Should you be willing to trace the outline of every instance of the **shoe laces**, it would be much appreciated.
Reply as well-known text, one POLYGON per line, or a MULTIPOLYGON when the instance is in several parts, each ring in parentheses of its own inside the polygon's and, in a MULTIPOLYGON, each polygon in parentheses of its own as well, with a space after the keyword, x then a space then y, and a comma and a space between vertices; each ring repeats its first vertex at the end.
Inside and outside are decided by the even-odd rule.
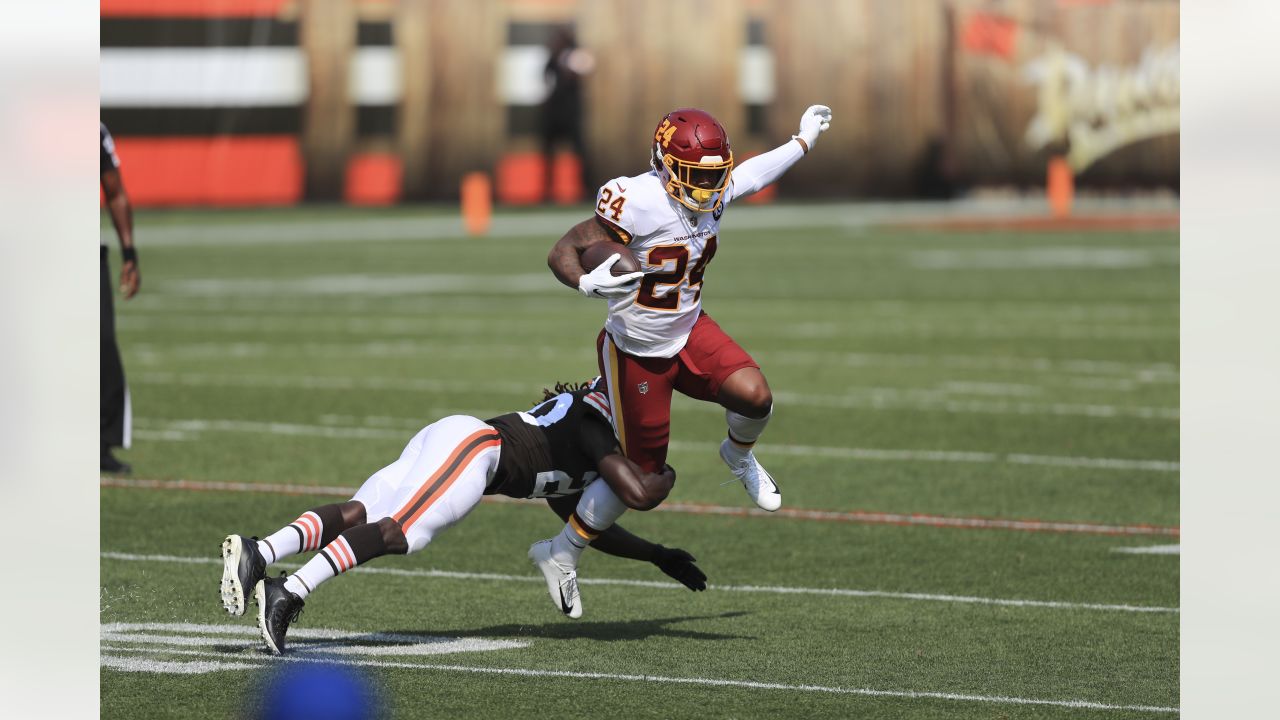
POLYGON ((566 599, 572 601, 576 599, 579 595, 576 572, 572 572, 561 582, 562 592, 566 599))

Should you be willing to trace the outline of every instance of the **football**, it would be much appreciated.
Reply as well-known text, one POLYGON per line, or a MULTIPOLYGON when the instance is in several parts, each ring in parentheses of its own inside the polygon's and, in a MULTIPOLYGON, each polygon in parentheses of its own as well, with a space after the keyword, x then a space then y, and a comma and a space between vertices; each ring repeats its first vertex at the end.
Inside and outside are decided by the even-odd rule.
POLYGON ((607 241, 598 243, 588 246, 583 252, 580 258, 583 268, 589 273, 615 253, 619 254, 621 258, 611 267, 611 274, 617 276, 642 270, 640 263, 632 252, 625 246, 617 242, 607 241))

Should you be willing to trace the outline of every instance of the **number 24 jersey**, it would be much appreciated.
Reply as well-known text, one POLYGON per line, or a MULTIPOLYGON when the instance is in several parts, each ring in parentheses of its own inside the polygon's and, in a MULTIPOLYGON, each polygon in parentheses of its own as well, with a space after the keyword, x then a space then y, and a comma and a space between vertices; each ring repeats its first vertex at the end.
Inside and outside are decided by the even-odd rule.
POLYGON ((687 211, 667 194, 657 173, 652 171, 641 176, 614 178, 600 188, 597 195, 596 218, 634 252, 646 273, 637 292, 631 296, 610 300, 605 328, 622 351, 632 355, 650 357, 672 357, 682 349, 701 311, 701 293, 704 273, 716 250, 721 215, 733 195, 732 181, 718 209, 712 212, 687 211))

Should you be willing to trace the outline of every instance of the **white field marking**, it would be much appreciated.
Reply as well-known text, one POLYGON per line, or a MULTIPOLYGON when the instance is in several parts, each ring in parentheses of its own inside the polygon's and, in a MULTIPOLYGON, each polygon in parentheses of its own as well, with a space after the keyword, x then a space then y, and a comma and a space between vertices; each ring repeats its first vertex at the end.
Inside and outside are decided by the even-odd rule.
MULTIPOLYGON (((456 213, 355 219, 344 213, 321 212, 304 216, 280 217, 273 221, 250 219, 233 222, 166 224, 148 228, 146 240, 148 246, 308 245, 325 242, 420 241, 435 240, 470 242, 456 213)), ((858 231, 880 224, 935 219, 987 217, 991 218, 1040 217, 1045 213, 1043 201, 976 199, 944 202, 854 202, 788 206, 738 207, 727 213, 721 228, 759 230, 807 228, 830 228, 842 232, 798 235, 793 241, 827 243, 836 238, 845 243, 852 237, 871 237, 858 231)), ((560 211, 541 212, 496 211, 487 235, 490 240, 533 237, 557 237, 592 213, 589 205, 560 211)), ((1177 201, 1156 199, 1123 202, 1084 199, 1075 201, 1082 213, 1103 214, 1146 212, 1178 212, 1177 201)), ((938 237, 934 230, 916 231, 895 231, 894 240, 904 246, 926 232, 932 242, 938 237)), ((1165 240, 1162 234, 1132 233, 1131 240, 1150 237, 1160 246, 1176 247, 1176 240, 1165 240)), ((110 227, 101 229, 104 243, 114 242, 110 227)), ((1057 238, 1089 237, 1087 233, 1056 234, 1057 238)), ((972 233, 955 233, 954 237, 972 237, 972 233)))
MULTIPOLYGON (((173 655, 211 655, 228 660, 248 660, 257 657, 244 655, 260 647, 257 627, 209 625, 186 623, 107 623, 100 628, 101 665, 127 671, 187 674, 255 668, 260 666, 233 662, 179 662, 167 659, 173 655), (189 648, 219 647, 217 654, 189 648), (124 657, 107 653, 125 653, 136 654, 124 657)), ((530 645, 529 641, 439 637, 435 636, 383 633, 364 633, 323 629, 295 628, 290 634, 295 641, 291 650, 294 655, 311 656, 422 656, 525 648, 530 645)))
POLYGON ((939 366, 959 369, 1021 371, 1056 374, 1109 375, 1133 376, 1142 382, 1177 382, 1179 373, 1177 365, 1166 363, 1135 363, 1105 360, 1007 356, 899 354, 803 350, 784 350, 761 354, 772 362, 788 362, 798 364, 810 364, 817 360, 840 363, 854 367, 928 367, 939 366))
MULTIPOLYGON (((325 652, 344 654, 383 655, 428 655, 527 647, 528 643, 486 640, 481 638, 435 638, 424 636, 417 642, 404 642, 385 635, 373 635, 357 637, 353 635, 348 638, 339 638, 381 643, 390 642, 395 644, 382 646, 364 646, 348 647, 323 644, 300 646, 309 651, 323 648, 325 652)), ((143 632, 104 632, 101 637, 102 641, 155 646, 214 646, 225 645, 227 641, 218 637, 147 633, 143 632)), ((291 632, 293 638, 303 637, 295 632, 291 632)))
MULTIPOLYGON (((802 323, 781 324, 769 331, 773 336, 795 339, 906 337, 922 340, 936 338, 1112 340, 1142 342, 1153 340, 1175 340, 1179 338, 1179 326, 1172 322, 1168 326, 1136 325, 1105 325, 1036 323, 1020 326, 1004 323, 909 319, 850 319, 843 321, 821 321, 802 323)), ((753 325, 766 325, 754 321, 753 325)))
POLYGON ((492 395, 528 394, 530 407, 541 394, 543 387, 534 383, 493 380, 478 381, 440 380, 420 378, 363 376, 359 377, 327 376, 183 373, 157 372, 135 373, 136 381, 157 384, 172 384, 192 386, 320 389, 327 390, 376 390, 439 393, 486 393, 492 395))
MULTIPOLYGON (((932 412, 955 414, 1035 415, 1102 417, 1123 417, 1156 420, 1179 420, 1179 409, 1175 407, 1063 403, 1058 402, 1044 403, 954 399, 945 391, 883 387, 868 387, 841 394, 813 394, 779 391, 773 395, 783 403, 805 407, 932 412)), ((297 387, 309 389, 348 390, 358 389, 439 392, 540 393, 542 388, 532 383, 516 383, 500 381, 446 381, 416 378, 321 376, 295 376, 144 372, 134 374, 135 382, 157 384, 199 385, 221 387, 297 387)), ((720 413, 722 409, 713 403, 692 403, 688 408, 720 413)))
POLYGON ((1009 454, 1004 456, 1004 462, 1016 464, 1126 470, 1145 470, 1161 472, 1180 472, 1180 463, 1176 461, 1129 459, 1066 457, 1044 456, 1020 454, 1009 454))
MULTIPOLYGON (((1177 473, 1181 467, 1178 462, 1161 460, 1049 456, 1026 454, 1000 454, 992 452, 857 448, 780 444, 766 444, 768 454, 850 460, 964 463, 1001 463, 1094 469, 1135 470, 1177 473)), ((407 439, 424 425, 407 418, 399 429, 386 427, 388 418, 383 417, 381 422, 369 424, 383 427, 319 425, 255 421, 196 419, 166 420, 141 419, 136 421, 145 431, 158 435, 177 433, 184 442, 200 432, 235 432, 349 439, 407 439)), ((669 448, 681 451, 711 452, 719 449, 717 442, 677 441, 669 442, 669 448)), ((490 418, 500 413, 483 415, 490 418)))
MULTIPOLYGON (((197 661, 185 661, 157 660, 145 657, 125 657, 103 654, 99 657, 101 666, 126 672, 139 672, 169 674, 202 674, 220 671, 243 670, 254 670, 262 667, 262 663, 230 662, 223 660, 197 661)), ((118 651, 116 647, 102 646, 100 651, 118 651)), ((224 657, 215 653, 200 653, 212 657, 224 657)))
MULTIPOLYGON (((677 677, 520 668, 506 668, 400 662, 376 660, 319 658, 290 654, 285 656, 257 655, 261 667, 269 663, 334 663, 365 667, 389 668, 529 677, 641 682, 667 686, 678 684, 684 685, 835 694, 892 698, 942 700, 1010 705, 1045 706, 1133 712, 1180 713, 1177 707, 1113 704, 1082 700, 1057 700, 926 691, 893 690, 793 684, 697 677, 677 677)), ((173 650, 174 654, 208 657, 224 657, 209 651, 173 650)), ((127 659, 115 659, 127 669, 127 659)))
POLYGON ((1129 554, 1171 555, 1180 555, 1180 545, 1177 544, 1173 545, 1162 545, 1112 548, 1113 552, 1129 554))
POLYGON ((1022 383, 1008 383, 965 381, 944 381, 939 384, 939 390, 948 394, 1003 396, 1009 396, 1022 397, 1040 395, 1044 393, 1043 387, 1022 383))
POLYGON ((132 433, 132 437, 139 439, 164 442, 185 442, 194 441, 199 438, 199 433, 176 430, 163 430, 155 431, 134 429, 132 433))
MULTIPOLYGON (((816 363, 838 363, 855 367, 916 368, 927 366, 980 370, 1024 370, 1031 373, 1102 375, 1131 375, 1139 382, 1178 382, 1178 366, 1168 363, 1129 363, 1113 360, 1068 359, 998 355, 945 355, 889 354, 885 352, 849 352, 834 350, 779 350, 759 353, 770 363, 804 365, 816 363)), ((301 331, 310 334, 316 330, 299 321, 296 315, 161 315, 149 316, 133 313, 120 317, 120 322, 138 327, 200 327, 204 332, 226 331, 230 332, 259 331, 277 334, 301 331)), ((335 316, 325 313, 325 327, 349 334, 419 333, 445 327, 474 327, 474 320, 445 320, 418 315, 388 316, 384 314, 335 316)), ((307 343, 306 350, 319 352, 332 351, 383 352, 389 354, 433 354, 461 346, 467 354, 524 355, 531 350, 530 346, 504 342, 493 345, 463 345, 414 341, 387 341, 348 345, 325 346, 320 343, 307 343)), ((260 352, 279 347, 279 343, 258 343, 249 351, 260 352)), ((226 343, 206 343, 211 351, 226 343)))
POLYGON ((915 250, 908 254, 910 264, 917 269, 932 270, 976 269, 989 270, 1084 268, 1119 269, 1177 266, 1179 261, 1178 248, 1069 246, 1048 246, 1028 248, 979 248, 915 250))
MULTIPOLYGON (((258 298, 233 296, 169 296, 156 292, 142 305, 130 305, 129 315, 200 326, 224 317, 239 320, 254 318, 263 324, 277 323, 286 318, 304 322, 331 320, 376 322, 385 319, 400 320, 411 319, 437 327, 463 328, 480 319, 502 328, 521 326, 520 314, 495 316, 492 305, 509 298, 479 295, 466 308, 453 308, 450 316, 421 316, 420 302, 411 297, 397 299, 367 294, 344 296, 340 307, 329 307, 303 296, 294 299, 276 298, 268 313, 258 298)), ((887 323, 947 321, 961 323, 983 322, 988 326, 1018 323, 1051 323, 1077 326, 1127 324, 1140 327, 1172 327, 1178 324, 1177 304, 1172 305, 1172 312, 1153 310, 1149 305, 1069 305, 1043 304, 1039 306, 1010 305, 1000 301, 982 301, 982 305, 936 305, 912 301, 874 301, 851 304, 846 314, 856 322, 879 326, 887 323)), ((780 310, 776 302, 734 298, 734 311, 750 318, 751 327, 794 326, 796 310, 780 310)), ((562 304, 551 296, 528 298, 520 313, 554 313, 562 309, 562 304)), ((825 300, 791 298, 788 302, 802 306, 830 304, 825 300)), ((730 326, 738 321, 732 313, 724 317, 730 326)), ((199 282, 213 278, 188 278, 199 282)))
MULTIPOLYGON (((1114 525, 982 517, 963 517, 859 511, 826 511, 785 508, 772 512, 751 508, 718 506, 693 503, 667 502, 649 512, 673 512, 685 514, 767 517, 817 521, 972 529, 997 529, 1039 532, 1148 536, 1179 536, 1180 528, 1148 525, 1114 525)), ((99 484, 104 487, 197 491, 252 492, 298 495, 319 495, 349 498, 353 492, 351 487, 208 481, 166 481, 125 478, 102 477, 99 484)), ((528 501, 494 495, 481 498, 486 503, 532 506, 528 501)))
MULTIPOLYGON (((788 350, 759 352, 757 356, 768 364, 808 366, 818 362, 856 367, 916 368, 938 366, 958 369, 1016 371, 1046 374, 1053 380, 1065 374, 1079 374, 1087 377, 1063 379, 1069 385, 1106 390, 1129 390, 1139 384, 1178 383, 1179 375, 1176 366, 1161 363, 1149 364, 1076 359, 1066 360, 1030 357, 853 353, 817 350, 788 350), (1131 377, 1088 377, 1095 375, 1119 375, 1131 377)), ((386 340, 357 343, 321 343, 257 342, 169 344, 137 343, 129 345, 133 354, 153 358, 222 357, 247 359, 279 355, 290 352, 311 357, 343 358, 352 357, 450 357, 471 358, 477 355, 531 357, 550 360, 564 360, 564 349, 514 344, 481 344, 435 343, 412 340, 386 340)))
POLYGON ((380 296, 434 294, 500 294, 559 293, 564 289, 548 272, 499 275, 461 274, 370 275, 366 274, 314 275, 286 278, 199 278, 163 281, 158 292, 181 296, 285 297, 292 296, 350 296, 363 295, 380 296))
MULTIPOLYGON (((785 586, 760 586, 708 584, 711 590, 763 594, 804 595, 939 602, 1014 607, 1142 613, 1179 614, 1179 608, 1116 604, 993 598, 939 594, 832 588, 812 588, 785 586)), ((433 570, 417 570, 361 566, 349 572, 442 579, 532 583, 544 582, 543 577, 433 570)), ((189 564, 221 564, 221 559, 160 555, 144 555, 104 551, 99 554, 107 560, 147 562, 171 562, 189 564)), ((579 583, 587 585, 616 586, 680 590, 685 586, 674 582, 646 581, 621 579, 579 578, 579 583)), ((294 569, 301 566, 294 563, 277 563, 277 568, 294 569)))
MULTIPOLYGON (((845 303, 846 315, 861 317, 911 317, 934 318, 941 316, 964 318, 979 317, 989 320, 1048 320, 1060 322, 1097 322, 1120 320, 1149 324, 1165 323, 1176 324, 1180 310, 1176 297, 1154 302, 1070 303, 1051 301, 985 299, 961 301, 936 301, 902 298, 853 301, 845 303)), ((386 316, 415 316, 421 310, 420 303, 410 300, 396 302, 369 298, 347 298, 338 306, 327 306, 304 300, 274 303, 268 313, 256 299, 227 302, 196 297, 170 298, 153 294, 144 299, 140 296, 129 304, 129 312, 165 316, 177 313, 196 313, 205 318, 240 313, 251 313, 256 316, 289 316, 315 319, 323 317, 362 318, 373 319, 386 316)), ((779 323, 797 315, 793 305, 822 309, 830 306, 828 297, 788 298, 788 307, 780 307, 775 299, 736 297, 733 302, 735 309, 753 319, 760 317, 779 323)), ((509 305, 509 298, 493 297, 451 309, 457 319, 490 316, 497 305, 509 305)), ((524 312, 549 312, 563 307, 563 299, 539 298, 520 308, 524 312)))
POLYGON ((898 388, 865 388, 852 393, 841 394, 810 394, 781 391, 774 392, 774 397, 784 404, 814 407, 880 410, 905 410, 959 414, 1036 415, 1114 418, 1120 417, 1153 420, 1179 420, 1179 408, 1162 406, 1135 406, 1054 402, 1044 403, 952 399, 945 393, 929 390, 905 390, 898 388))
MULTIPOLYGON (((348 631, 310 628, 292 628, 290 638, 327 642, 311 642, 297 645, 296 649, 308 651, 320 650, 342 654, 391 655, 430 655, 526 648, 530 642, 481 638, 457 638, 414 634, 348 631)), ((147 645, 186 646, 225 645, 228 641, 224 636, 228 635, 256 639, 250 646, 256 646, 259 633, 257 627, 196 624, 192 623, 108 623, 101 626, 100 637, 105 642, 147 645)))
MULTIPOLYGON (((1180 332, 1176 323, 1165 326, 1036 323, 1019 326, 1005 323, 910 319, 865 319, 800 323, 781 321, 771 323, 757 319, 752 321, 753 328, 770 328, 770 335, 797 340, 843 338, 893 338, 1070 339, 1130 341, 1177 340, 1180 332)), ((381 285, 369 280, 363 284, 346 276, 326 276, 300 279, 292 285, 264 280, 198 279, 169 282, 185 284, 169 288, 171 296, 252 297, 372 296, 408 296, 426 294, 470 294, 478 297, 495 292, 530 295, 559 292, 558 288, 540 283, 529 276, 513 275, 502 281, 501 291, 486 292, 479 276, 473 281, 433 279, 408 279, 381 285), (329 277, 347 279, 325 282, 329 277)), ((198 328, 204 331, 263 332, 274 330, 296 334, 314 334, 317 328, 289 316, 258 317, 250 315, 185 319, 182 315, 123 315, 125 328, 198 328)), ((478 326, 491 333, 497 327, 519 328, 519 321, 488 321, 479 325, 467 319, 382 316, 366 320, 337 316, 323 326, 326 331, 343 330, 351 334, 425 333, 445 328, 476 334, 478 326)))

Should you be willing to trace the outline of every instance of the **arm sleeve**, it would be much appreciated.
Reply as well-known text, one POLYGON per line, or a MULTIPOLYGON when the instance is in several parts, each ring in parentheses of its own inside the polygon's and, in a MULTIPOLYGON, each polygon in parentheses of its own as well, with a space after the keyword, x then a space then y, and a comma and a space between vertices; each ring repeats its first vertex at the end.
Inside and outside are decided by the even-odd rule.
POLYGON ((793 165, 804 156, 804 150, 794 138, 783 145, 772 150, 744 161, 734 169, 732 177, 732 198, 736 199, 748 196, 757 192, 777 180, 793 165))

